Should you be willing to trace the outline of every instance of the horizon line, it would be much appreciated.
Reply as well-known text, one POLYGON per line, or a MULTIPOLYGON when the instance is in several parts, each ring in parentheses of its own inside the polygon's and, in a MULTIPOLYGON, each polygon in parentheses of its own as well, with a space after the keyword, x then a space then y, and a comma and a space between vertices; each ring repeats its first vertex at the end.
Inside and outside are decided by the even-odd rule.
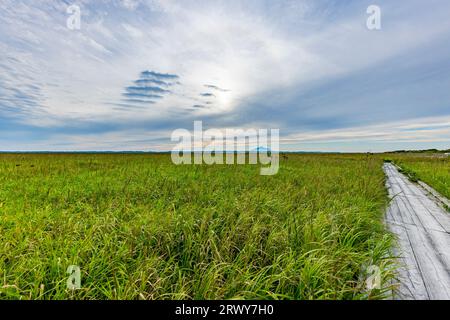
MULTIPOLYGON (((176 151, 172 150, 156 151, 150 150, 146 151, 142 150, 122 150, 118 151, 110 150, 59 150, 61 151, 53 150, 34 150, 30 151, 18 150, 9 151, 5 150, 0 150, 0 154, 10 154, 37 153, 35 154, 43 153, 50 154, 67 153, 80 154, 97 153, 101 154, 102 153, 129 154, 136 153, 159 154, 165 154, 175 152, 183 152, 183 150, 176 151)), ((329 154, 372 154, 395 153, 431 152, 442 153, 450 152, 450 149, 439 149, 431 148, 429 149, 402 149, 382 151, 315 151, 293 150, 286 150, 272 151, 275 153, 294 153, 312 154, 316 153, 329 154)), ((262 153, 255 150, 247 151, 223 151, 223 153, 262 153)), ((203 153, 203 151, 184 151, 190 153, 203 153)), ((273 152, 270 150, 264 150, 264 152, 273 152)))

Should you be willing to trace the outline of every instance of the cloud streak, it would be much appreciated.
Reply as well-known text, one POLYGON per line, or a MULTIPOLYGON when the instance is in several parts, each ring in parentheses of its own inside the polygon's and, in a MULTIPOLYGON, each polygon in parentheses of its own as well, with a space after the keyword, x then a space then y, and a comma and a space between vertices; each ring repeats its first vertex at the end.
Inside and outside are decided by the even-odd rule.
POLYGON ((172 74, 165 74, 147 70, 140 73, 140 78, 134 81, 134 85, 125 87, 125 91, 122 95, 125 97, 119 105, 119 110, 126 110, 127 105, 131 110, 136 109, 136 104, 140 104, 139 109, 145 104, 150 105, 156 104, 159 100, 163 99, 166 95, 172 94, 172 90, 166 89, 180 82, 173 82, 179 79, 179 76, 172 74))
POLYGON ((33 2, 5 0, 0 3, 0 51, 0 124, 4 139, 0 138, 0 149, 28 147, 33 144, 47 150, 61 146, 80 148, 82 143, 102 149, 111 147, 103 138, 114 136, 121 141, 135 141, 129 148, 148 149, 146 135, 160 135, 158 142, 167 141, 171 130, 181 127, 190 128, 194 120, 203 120, 207 127, 254 127, 279 128, 287 147, 302 148, 302 144, 320 143, 320 148, 337 149, 357 135, 360 142, 347 147, 361 152, 371 148, 388 149, 394 143, 442 145, 447 133, 445 126, 425 129, 414 126, 428 119, 443 119, 450 115, 450 43, 450 23, 446 14, 450 9, 449 1, 439 0, 427 2, 412 0, 404 3, 381 0, 378 4, 382 10, 382 31, 371 32, 365 26, 369 1, 347 1, 343 3, 329 0, 307 1, 183 1, 79 0, 82 14, 81 30, 69 30, 66 26, 68 1, 33 2), (388 123, 393 126, 392 131, 383 126, 384 135, 376 135, 375 129, 388 123), (397 125, 409 122, 410 129, 404 130, 397 125))

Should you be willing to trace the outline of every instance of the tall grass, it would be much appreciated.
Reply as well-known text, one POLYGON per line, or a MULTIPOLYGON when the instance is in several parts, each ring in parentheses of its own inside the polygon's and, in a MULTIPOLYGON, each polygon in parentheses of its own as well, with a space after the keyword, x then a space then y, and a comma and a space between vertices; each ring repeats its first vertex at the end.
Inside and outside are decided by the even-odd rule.
POLYGON ((433 154, 421 153, 419 154, 395 154, 389 155, 409 176, 413 177, 413 180, 421 180, 434 188, 443 195, 450 199, 450 157, 439 154, 433 154))
POLYGON ((381 159, 366 156, 290 155, 282 160, 279 173, 274 176, 259 176, 259 166, 250 165, 174 166, 167 155, 37 155, 0 155, 0 299, 355 299, 380 298, 388 294, 392 277, 392 261, 389 257, 391 238, 384 229, 382 219, 386 198, 381 159), (381 269, 382 288, 368 293, 364 285, 364 266, 375 265, 381 269), (66 269, 70 265, 80 265, 82 288, 74 291, 68 290, 66 269))

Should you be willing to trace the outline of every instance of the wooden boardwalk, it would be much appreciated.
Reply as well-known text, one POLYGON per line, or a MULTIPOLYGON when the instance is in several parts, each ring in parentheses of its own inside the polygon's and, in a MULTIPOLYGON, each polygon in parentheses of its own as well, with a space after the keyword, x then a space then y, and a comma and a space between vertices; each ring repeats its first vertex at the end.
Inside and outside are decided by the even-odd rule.
POLYGON ((395 250, 395 254, 400 257, 401 266, 398 273, 400 284, 394 295, 394 299, 416 299, 421 300, 450 299, 450 214, 443 209, 430 194, 427 190, 409 181, 403 174, 399 173, 394 165, 387 163, 383 166, 387 177, 387 187, 392 200, 386 214, 386 222, 389 228, 398 237, 398 246, 395 250))

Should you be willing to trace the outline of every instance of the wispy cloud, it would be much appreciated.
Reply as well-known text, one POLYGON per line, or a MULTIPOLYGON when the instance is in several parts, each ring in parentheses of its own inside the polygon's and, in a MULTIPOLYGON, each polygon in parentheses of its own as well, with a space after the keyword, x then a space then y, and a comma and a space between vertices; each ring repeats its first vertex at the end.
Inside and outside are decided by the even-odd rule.
POLYGON ((450 43, 449 2, 444 0, 396 2, 382 0, 377 3, 382 8, 382 31, 369 31, 366 27, 366 8, 372 1, 280 1, 206 1, 136 0, 74 1, 82 8, 81 30, 71 30, 66 27, 68 1, 43 1, 39 2, 4 0, 0 3, 0 126, 0 149, 38 146, 37 139, 44 150, 63 146, 77 149, 77 143, 110 149, 106 136, 123 141, 135 141, 129 148, 151 148, 144 136, 161 134, 159 144, 170 136, 170 131, 178 127, 190 127, 193 120, 201 119, 210 127, 258 126, 279 128, 287 144, 322 143, 321 148, 335 148, 357 136, 362 143, 351 145, 356 151, 400 142, 442 145, 446 126, 425 129, 414 126, 424 119, 438 119, 450 116, 450 43), (385 135, 376 134, 376 128, 388 123, 395 127, 385 135), (409 129, 396 128, 399 123, 408 123, 409 129))
POLYGON ((124 110, 123 108, 129 107, 128 111, 136 109, 136 104, 141 105, 137 108, 141 109, 143 105, 152 105, 173 92, 166 88, 168 88, 180 82, 174 82, 179 79, 179 76, 172 74, 165 74, 147 70, 140 73, 140 78, 134 81, 134 86, 127 86, 124 93, 122 94, 125 98, 117 105, 122 108, 119 110, 124 110))
POLYGON ((201 93, 199 94, 203 97, 215 97, 215 95, 211 93, 201 93))
POLYGON ((206 84, 207 85, 203 85, 207 88, 223 92, 225 92, 229 91, 229 90, 218 87, 218 86, 206 84))

